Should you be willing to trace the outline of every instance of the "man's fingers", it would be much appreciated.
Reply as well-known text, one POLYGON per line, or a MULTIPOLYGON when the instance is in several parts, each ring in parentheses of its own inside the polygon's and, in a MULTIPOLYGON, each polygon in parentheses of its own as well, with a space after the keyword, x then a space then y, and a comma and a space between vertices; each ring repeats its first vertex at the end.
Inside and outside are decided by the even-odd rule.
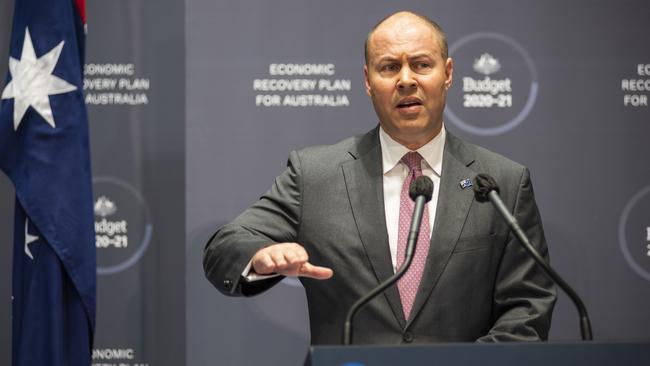
POLYGON ((255 272, 259 274, 266 274, 275 273, 290 276, 302 276, 317 279, 328 279, 333 276, 333 272, 330 268, 315 266, 309 263, 307 253, 302 246, 294 243, 282 243, 269 246, 258 251, 253 258, 252 265, 255 272))
POLYGON ((273 273, 275 269, 275 264, 270 255, 261 255, 254 257, 252 265, 256 273, 261 274, 266 274, 273 273))
POLYGON ((259 274, 268 274, 275 273, 292 276, 296 276, 300 267, 307 261, 308 257, 306 252, 303 247, 295 243, 281 243, 272 245, 268 247, 260 249, 254 256, 252 260, 253 270, 259 274))
POLYGON ((331 278, 333 275, 333 270, 329 268, 325 267, 315 266, 307 262, 301 266, 298 275, 300 276, 312 278, 322 280, 331 278))
POLYGON ((274 263, 276 268, 281 269, 285 268, 287 264, 284 253, 280 251, 275 251, 270 254, 270 255, 274 263))
POLYGON ((295 265, 299 265, 305 262, 306 260, 305 256, 302 255, 296 251, 289 251, 284 254, 284 258, 289 266, 295 265))
POLYGON ((306 250, 301 246, 296 244, 293 248, 293 250, 286 252, 286 253, 285 257, 289 263, 303 263, 307 262, 308 258, 308 256, 306 250))

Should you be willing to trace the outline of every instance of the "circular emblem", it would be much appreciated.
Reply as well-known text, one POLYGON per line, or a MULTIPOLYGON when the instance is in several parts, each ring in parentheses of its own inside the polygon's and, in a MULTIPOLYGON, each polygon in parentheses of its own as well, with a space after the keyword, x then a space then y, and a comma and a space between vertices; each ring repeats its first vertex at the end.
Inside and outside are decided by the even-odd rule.
POLYGON ((139 261, 149 245, 152 233, 151 214, 141 194, 133 187, 124 181, 111 177, 93 177, 94 211, 97 254, 97 273, 101 275, 113 274, 124 271, 139 261))
POLYGON ((635 272, 645 279, 650 280, 650 185, 633 196, 624 208, 620 219, 618 232, 619 242, 624 258, 635 272))
POLYGON ((449 51, 454 59, 454 82, 457 86, 449 90, 445 112, 445 119, 467 132, 478 135, 497 135, 510 131, 524 121, 534 106, 538 92, 537 72, 531 58, 523 47, 513 39, 505 35, 491 32, 479 32, 465 36, 452 44, 449 51))

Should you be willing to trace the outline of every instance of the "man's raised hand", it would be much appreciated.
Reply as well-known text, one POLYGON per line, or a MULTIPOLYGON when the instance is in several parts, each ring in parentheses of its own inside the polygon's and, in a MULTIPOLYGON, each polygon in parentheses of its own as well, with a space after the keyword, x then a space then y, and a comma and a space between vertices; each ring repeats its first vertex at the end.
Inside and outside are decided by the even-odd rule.
POLYGON ((300 276, 323 280, 331 278, 334 275, 332 269, 313 265, 308 262, 308 257, 307 253, 303 247, 296 243, 278 243, 261 249, 252 257, 252 268, 254 272, 261 275, 270 274, 279 274, 287 276, 300 276))

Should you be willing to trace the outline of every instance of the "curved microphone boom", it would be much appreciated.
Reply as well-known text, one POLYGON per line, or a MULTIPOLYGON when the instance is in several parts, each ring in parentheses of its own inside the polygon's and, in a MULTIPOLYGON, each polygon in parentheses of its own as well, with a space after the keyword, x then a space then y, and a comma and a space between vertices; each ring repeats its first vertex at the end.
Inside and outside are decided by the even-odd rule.
POLYGON ((424 210, 426 203, 431 200, 433 192, 433 183, 430 178, 424 176, 420 176, 409 186, 409 195, 415 204, 408 236, 407 238, 406 253, 404 262, 397 272, 379 285, 367 294, 355 302, 350 308, 345 319, 343 333, 343 345, 350 345, 352 341, 352 319, 358 311, 372 299, 401 278, 407 271, 411 264, 414 254, 424 210))
POLYGON ((579 296, 543 258, 535 248, 531 244, 529 240, 519 225, 516 219, 508 210, 499 195, 499 189, 494 179, 490 176, 486 174, 478 174, 475 178, 474 190, 476 199, 481 202, 491 201, 494 206, 499 212, 515 235, 527 251, 552 279, 556 283, 563 289, 571 299, 577 308, 580 318, 580 324, 582 340, 587 340, 591 341, 593 338, 590 322, 585 305, 579 296))

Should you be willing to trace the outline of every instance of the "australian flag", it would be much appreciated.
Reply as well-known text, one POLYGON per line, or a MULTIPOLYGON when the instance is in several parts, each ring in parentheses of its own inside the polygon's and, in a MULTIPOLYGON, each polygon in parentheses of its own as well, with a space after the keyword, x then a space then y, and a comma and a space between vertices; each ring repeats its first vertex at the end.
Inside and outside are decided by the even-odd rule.
POLYGON ((16 0, 10 47, 9 70, 2 90, 0 110, 0 168, 13 182, 16 194, 15 209, 13 275, 12 357, 13 365, 90 365, 95 320, 96 259, 88 137, 88 122, 83 96, 83 77, 85 30, 85 0, 16 0))

